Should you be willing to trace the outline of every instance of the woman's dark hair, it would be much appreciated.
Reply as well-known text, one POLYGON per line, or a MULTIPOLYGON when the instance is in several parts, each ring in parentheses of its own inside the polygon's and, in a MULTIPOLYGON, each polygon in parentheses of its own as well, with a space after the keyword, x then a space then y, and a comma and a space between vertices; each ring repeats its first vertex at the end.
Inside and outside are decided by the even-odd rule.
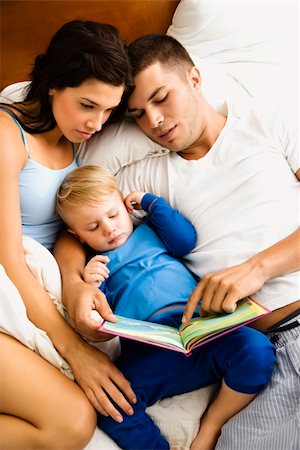
MULTIPOLYGON (((109 24, 105 24, 89 21, 74 20, 63 25, 56 33, 51 40, 48 48, 45 53, 36 57, 31 74, 31 82, 24 101, 11 106, 21 113, 20 120, 24 129, 29 133, 36 134, 51 130, 56 126, 49 98, 49 88, 62 89, 68 87, 77 87, 87 79, 96 79, 102 82, 116 86, 124 85, 125 89, 131 84, 130 67, 125 44, 115 27, 109 24), (29 109, 25 106, 31 104, 37 107, 29 109)), ((117 114, 113 114, 111 119, 116 118, 117 114)))

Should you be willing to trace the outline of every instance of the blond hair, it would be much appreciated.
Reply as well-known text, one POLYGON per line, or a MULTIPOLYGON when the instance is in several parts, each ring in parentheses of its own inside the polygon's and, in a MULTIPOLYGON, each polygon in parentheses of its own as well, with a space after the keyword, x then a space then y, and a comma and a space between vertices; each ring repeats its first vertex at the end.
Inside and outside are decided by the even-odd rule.
POLYGON ((113 193, 118 192, 122 195, 115 179, 111 172, 102 166, 89 165, 78 168, 69 173, 64 180, 57 193, 56 200, 56 211, 65 221, 65 212, 73 209, 74 208, 80 208, 85 205, 93 206, 101 203, 103 197, 106 197, 113 193))

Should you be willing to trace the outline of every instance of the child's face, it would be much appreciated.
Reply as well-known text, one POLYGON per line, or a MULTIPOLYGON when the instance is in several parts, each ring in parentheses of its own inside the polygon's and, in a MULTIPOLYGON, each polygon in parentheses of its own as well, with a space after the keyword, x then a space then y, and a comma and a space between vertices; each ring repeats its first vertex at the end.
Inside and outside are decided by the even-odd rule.
POLYGON ((75 209, 67 214, 67 220, 71 229, 78 237, 81 241, 87 244, 96 251, 103 252, 109 251, 118 248, 127 241, 128 237, 132 234, 133 226, 131 218, 124 204, 119 192, 116 192, 103 198, 99 205, 93 206, 87 205, 79 209, 75 209))

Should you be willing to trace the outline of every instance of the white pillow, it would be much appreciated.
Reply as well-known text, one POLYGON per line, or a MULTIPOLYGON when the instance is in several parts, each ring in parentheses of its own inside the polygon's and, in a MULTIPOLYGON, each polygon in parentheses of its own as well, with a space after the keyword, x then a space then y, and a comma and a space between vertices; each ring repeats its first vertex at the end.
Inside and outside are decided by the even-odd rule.
MULTIPOLYGON (((293 120, 298 111, 299 73, 299 42, 298 37, 299 5, 297 1, 269 1, 255 2, 247 0, 229 1, 181 0, 175 12, 172 22, 167 33, 180 41, 192 55, 196 55, 196 63, 201 67, 201 60, 205 59, 205 63, 213 64, 215 72, 225 74, 232 79, 241 91, 247 92, 250 97, 265 105, 276 103, 282 105, 289 116, 287 120, 293 120)), ((240 101, 234 89, 228 89, 223 93, 227 98, 240 101)), ((210 102, 210 96, 206 98, 210 102)))
POLYGON ((24 97, 26 94, 26 89, 30 83, 29 81, 23 81, 21 82, 17 82, 7 86, 0 92, 0 102, 8 104, 17 101, 21 101, 24 97))
POLYGON ((145 136, 139 128, 133 123, 125 121, 119 124, 115 124, 111 125, 101 132, 96 134, 90 139, 81 144, 77 153, 78 161, 80 165, 97 164, 104 165, 115 174, 121 168, 127 165, 143 159, 146 157, 153 157, 162 155, 170 151, 155 143, 145 136))

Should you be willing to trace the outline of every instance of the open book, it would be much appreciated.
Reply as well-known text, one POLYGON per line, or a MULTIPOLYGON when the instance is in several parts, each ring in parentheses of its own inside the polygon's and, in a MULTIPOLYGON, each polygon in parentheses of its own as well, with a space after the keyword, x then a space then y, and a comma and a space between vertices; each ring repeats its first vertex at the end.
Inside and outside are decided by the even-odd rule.
POLYGON ((104 321, 97 330, 122 337, 181 352, 187 355, 191 353, 193 349, 225 334, 241 326, 249 323, 271 312, 250 298, 246 298, 238 302, 235 312, 229 314, 215 315, 209 315, 205 317, 195 317, 185 324, 183 324, 177 329, 170 326, 146 321, 138 320, 116 315, 119 321, 113 322, 104 321))

